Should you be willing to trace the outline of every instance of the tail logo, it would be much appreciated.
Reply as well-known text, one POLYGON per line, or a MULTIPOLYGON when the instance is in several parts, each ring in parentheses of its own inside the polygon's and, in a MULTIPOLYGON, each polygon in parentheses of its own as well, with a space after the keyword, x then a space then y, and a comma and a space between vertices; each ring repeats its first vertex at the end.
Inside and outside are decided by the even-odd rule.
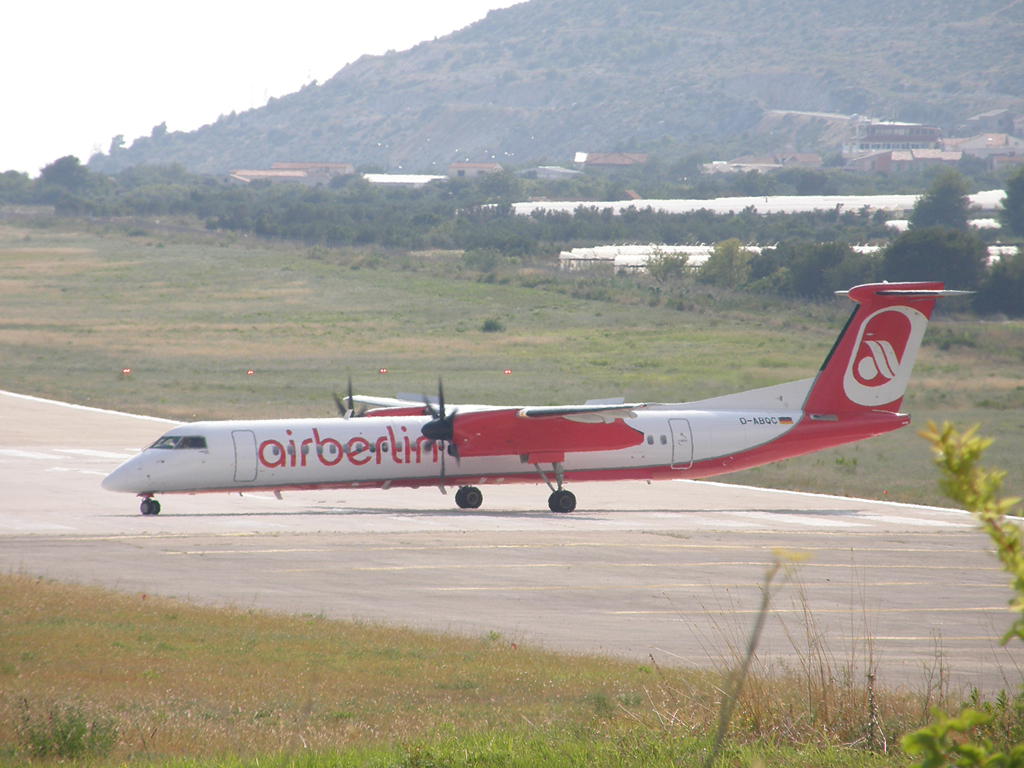
POLYGON ((899 399, 905 391, 928 320, 921 312, 906 306, 892 306, 873 312, 860 326, 843 382, 845 393, 852 402, 867 407, 884 405, 899 399))

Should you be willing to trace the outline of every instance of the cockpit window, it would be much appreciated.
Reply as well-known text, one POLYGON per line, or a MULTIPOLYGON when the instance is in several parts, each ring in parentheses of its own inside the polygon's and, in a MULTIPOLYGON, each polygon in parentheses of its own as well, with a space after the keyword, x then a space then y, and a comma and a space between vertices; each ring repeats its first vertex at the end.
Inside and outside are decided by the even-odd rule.
POLYGON ((150 446, 151 449, 161 449, 165 450, 178 449, 207 449, 207 445, 206 438, 202 436, 163 436, 150 446))

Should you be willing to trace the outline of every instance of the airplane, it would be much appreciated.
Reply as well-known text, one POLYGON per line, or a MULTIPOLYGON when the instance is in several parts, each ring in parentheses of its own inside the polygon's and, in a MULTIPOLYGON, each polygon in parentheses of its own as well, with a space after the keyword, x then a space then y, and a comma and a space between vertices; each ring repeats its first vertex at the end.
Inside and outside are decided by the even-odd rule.
POLYGON ((965 293, 945 289, 942 282, 869 283, 841 292, 857 305, 817 374, 808 379, 687 403, 626 403, 621 399, 562 406, 446 406, 440 382, 438 398, 352 396, 350 383, 347 404, 335 396, 342 414, 332 418, 212 421, 177 425, 101 481, 106 490, 138 494, 142 515, 158 515, 161 507, 154 495, 256 491, 292 491, 316 489, 418 487, 457 487, 454 502, 460 509, 478 509, 483 502, 482 484, 545 483, 551 491, 547 504, 552 512, 569 513, 576 509, 576 495, 563 487, 567 482, 707 478, 877 436, 908 425, 911 417, 898 411, 936 299, 965 293), (356 405, 371 409, 358 415, 356 405))

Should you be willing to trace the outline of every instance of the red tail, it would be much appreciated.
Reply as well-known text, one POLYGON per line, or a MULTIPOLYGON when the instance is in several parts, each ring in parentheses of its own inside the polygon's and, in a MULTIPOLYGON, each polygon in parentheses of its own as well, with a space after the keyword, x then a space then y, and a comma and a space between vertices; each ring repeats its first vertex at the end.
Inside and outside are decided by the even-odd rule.
POLYGON ((841 414, 876 411, 896 412, 899 408, 928 322, 936 299, 943 294, 944 284, 936 282, 867 284, 848 290, 847 295, 858 304, 816 378, 804 406, 804 411, 815 419, 841 414))

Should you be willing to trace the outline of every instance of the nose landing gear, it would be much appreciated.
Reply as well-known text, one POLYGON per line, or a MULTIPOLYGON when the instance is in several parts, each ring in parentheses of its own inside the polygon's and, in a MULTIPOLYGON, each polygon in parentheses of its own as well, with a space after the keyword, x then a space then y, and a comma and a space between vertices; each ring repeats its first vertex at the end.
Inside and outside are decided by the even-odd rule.
POLYGON ((160 502, 150 497, 145 497, 140 504, 140 511, 143 516, 154 516, 160 514, 161 507, 160 502))

